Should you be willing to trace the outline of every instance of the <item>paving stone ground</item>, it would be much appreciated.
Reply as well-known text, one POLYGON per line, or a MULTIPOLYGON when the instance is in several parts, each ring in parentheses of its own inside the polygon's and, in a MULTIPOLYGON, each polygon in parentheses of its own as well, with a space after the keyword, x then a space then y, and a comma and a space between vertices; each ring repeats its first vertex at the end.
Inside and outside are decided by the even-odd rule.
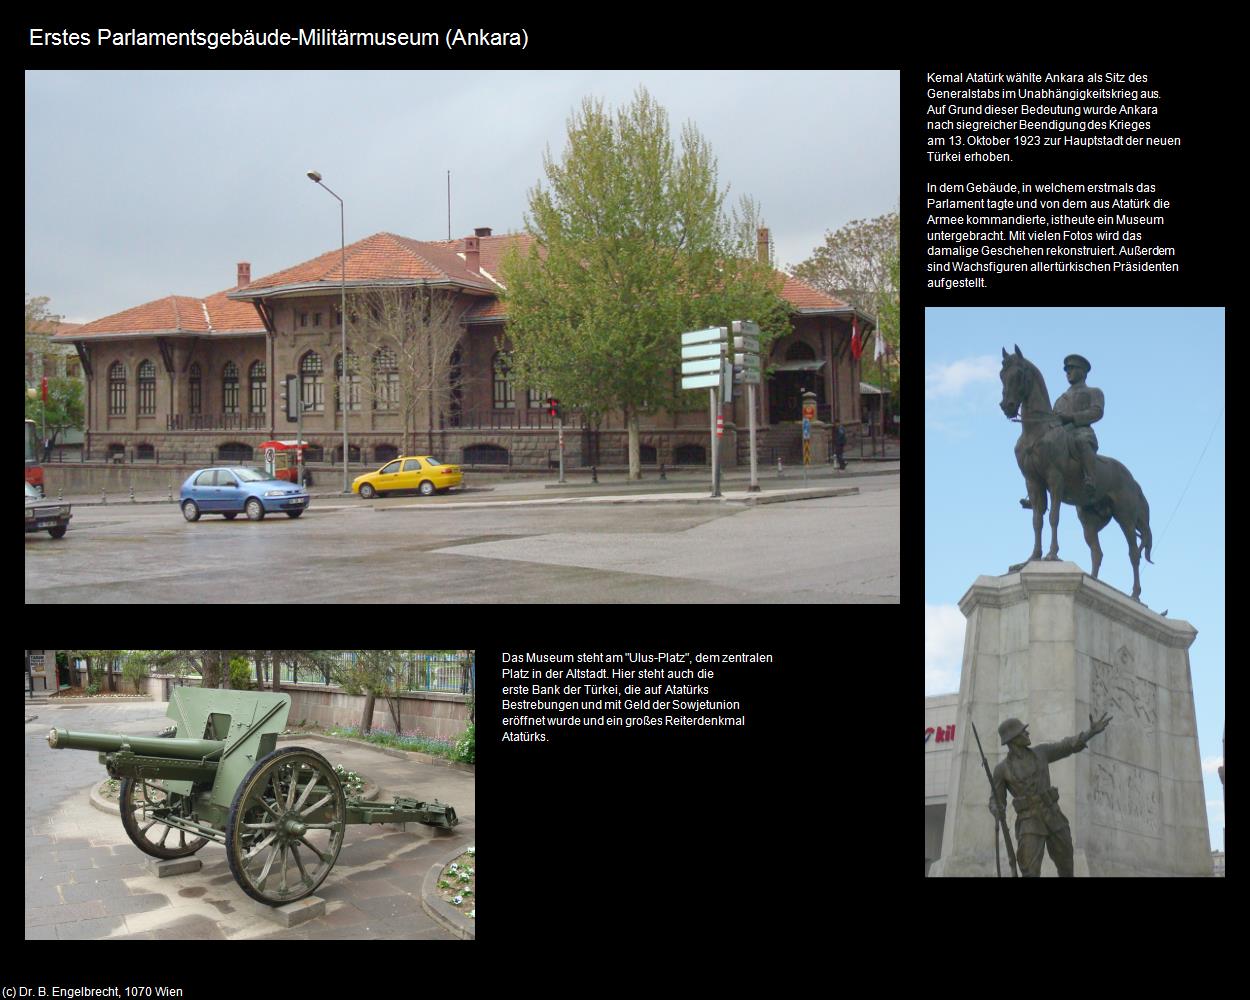
POLYGON ((380 785, 379 802, 388 802, 395 793, 453 804, 461 823, 450 833, 410 823, 404 832, 397 826, 349 826, 338 862, 317 893, 327 901, 326 915, 296 928, 280 929, 263 914, 268 908, 244 895, 230 873, 224 847, 211 843, 195 855, 204 862, 198 873, 159 879, 147 871, 147 856, 130 842, 117 815, 102 812, 89 805, 89 789, 107 777, 93 752, 49 749, 45 737, 50 728, 154 735, 168 724, 162 703, 129 703, 27 707, 26 715, 38 718, 25 724, 25 865, 24 922, 26 939, 352 939, 356 938, 453 939, 422 911, 421 881, 429 866, 450 849, 475 844, 474 776, 456 769, 398 759, 372 750, 302 736, 297 744, 315 749, 329 760, 370 777, 380 785))

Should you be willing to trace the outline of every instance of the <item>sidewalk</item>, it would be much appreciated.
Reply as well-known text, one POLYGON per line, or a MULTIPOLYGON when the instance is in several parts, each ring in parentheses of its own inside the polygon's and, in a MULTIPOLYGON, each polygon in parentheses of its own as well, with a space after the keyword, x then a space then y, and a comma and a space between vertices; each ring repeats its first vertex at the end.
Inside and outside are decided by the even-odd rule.
MULTIPOLYGON (((674 470, 661 481, 658 470, 648 467, 642 480, 629 481, 625 470, 599 470, 597 484, 591 482, 591 469, 566 470, 566 484, 557 483, 557 472, 508 479, 482 473, 466 472, 464 489, 426 499, 413 492, 396 496, 429 506, 498 504, 508 502, 649 502, 712 501, 710 470, 674 470)), ((828 465, 808 467, 806 478, 802 466, 785 467, 779 478, 775 466, 758 468, 759 493, 748 493, 749 469, 736 468, 721 475, 722 499, 752 502, 772 502, 856 492, 842 488, 866 477, 899 475, 901 463, 898 459, 861 460, 848 458, 846 471, 828 465)), ((177 503, 178 495, 176 486, 171 497, 168 490, 137 492, 132 500, 129 493, 51 496, 75 506, 121 506, 177 503)), ((330 488, 321 475, 309 493, 313 500, 365 506, 377 503, 330 488)))

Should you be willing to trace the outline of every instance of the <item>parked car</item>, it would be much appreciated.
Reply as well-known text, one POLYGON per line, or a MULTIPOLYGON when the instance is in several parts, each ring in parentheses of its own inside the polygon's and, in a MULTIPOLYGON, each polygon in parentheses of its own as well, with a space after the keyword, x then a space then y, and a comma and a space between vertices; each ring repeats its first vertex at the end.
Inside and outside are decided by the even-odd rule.
POLYGON ((424 496, 461 486, 464 477, 459 466, 444 464, 431 456, 409 456, 395 459, 376 471, 357 477, 352 483, 352 491, 367 499, 390 492, 415 490, 424 496))
POLYGON ((186 521, 194 522, 203 514, 221 514, 227 519, 233 519, 240 513, 245 513, 250 520, 259 521, 268 513, 282 512, 293 518, 298 518, 309 505, 309 495, 305 488, 295 483, 273 479, 266 471, 241 465, 200 469, 191 474, 181 486, 180 505, 186 521))
POLYGON ((45 501, 39 492, 28 481, 25 485, 25 532, 34 532, 47 530, 52 538, 58 539, 64 536, 72 516, 70 504, 45 501))

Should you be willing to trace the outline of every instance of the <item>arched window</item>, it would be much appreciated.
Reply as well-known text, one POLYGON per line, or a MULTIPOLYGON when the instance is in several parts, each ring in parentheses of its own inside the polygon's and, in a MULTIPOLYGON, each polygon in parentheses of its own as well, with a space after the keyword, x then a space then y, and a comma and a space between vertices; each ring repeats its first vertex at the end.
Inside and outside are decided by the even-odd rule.
POLYGON ((324 412, 324 392, 322 359, 317 353, 310 351, 301 357, 300 364, 301 398, 306 411, 324 412))
POLYGON ((227 414, 239 414, 239 376, 238 367, 232 360, 224 365, 222 378, 223 390, 223 412, 227 414))
MULTIPOLYGON (((361 389, 358 363, 354 354, 349 351, 347 355, 348 360, 347 387, 348 409, 352 411, 359 411, 361 407, 360 391, 361 389)), ((342 379, 343 373, 342 355, 337 355, 335 361, 335 368, 336 380, 342 379)), ((340 383, 336 381, 335 396, 336 410, 342 410, 342 405, 338 387, 340 383)))
POLYGON ((109 415, 124 415, 126 411, 126 384, 127 374, 125 364, 119 361, 110 366, 109 372, 109 415))
POLYGON ((389 462, 399 457, 399 449, 396 445, 383 444, 375 447, 374 452, 374 461, 383 462, 389 462))
POLYGON ((267 409, 267 370, 264 362, 258 361, 252 364, 249 369, 250 401, 250 414, 263 416, 267 409))
POLYGON ((191 365, 188 372, 189 382, 189 414, 199 416, 202 412, 202 372, 200 364, 196 362, 191 365))
POLYGON ((816 354, 814 349, 805 342, 796 340, 787 347, 785 358, 786 361, 812 361, 816 360, 816 354))
POLYGON ((374 398, 373 405, 375 409, 385 411, 397 410, 399 405, 399 382, 398 369, 394 352, 389 348, 383 347, 374 354, 373 359, 374 398))
POLYGON ((139 364, 137 372, 138 380, 138 415, 153 415, 155 411, 155 389, 156 371, 154 363, 146 359, 139 364))
POLYGON ((515 392, 511 377, 510 363, 508 354, 498 351, 492 358, 493 386, 493 407, 497 409, 515 409, 515 392))

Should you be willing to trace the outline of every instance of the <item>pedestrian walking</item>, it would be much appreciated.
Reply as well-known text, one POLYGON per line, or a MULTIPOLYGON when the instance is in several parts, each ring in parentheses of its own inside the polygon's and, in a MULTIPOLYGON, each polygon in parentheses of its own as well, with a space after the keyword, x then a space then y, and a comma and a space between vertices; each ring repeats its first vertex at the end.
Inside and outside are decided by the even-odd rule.
POLYGON ((835 455, 838 469, 843 470, 847 467, 843 456, 843 452, 847 438, 845 429, 840 420, 835 420, 834 429, 834 433, 835 455))

